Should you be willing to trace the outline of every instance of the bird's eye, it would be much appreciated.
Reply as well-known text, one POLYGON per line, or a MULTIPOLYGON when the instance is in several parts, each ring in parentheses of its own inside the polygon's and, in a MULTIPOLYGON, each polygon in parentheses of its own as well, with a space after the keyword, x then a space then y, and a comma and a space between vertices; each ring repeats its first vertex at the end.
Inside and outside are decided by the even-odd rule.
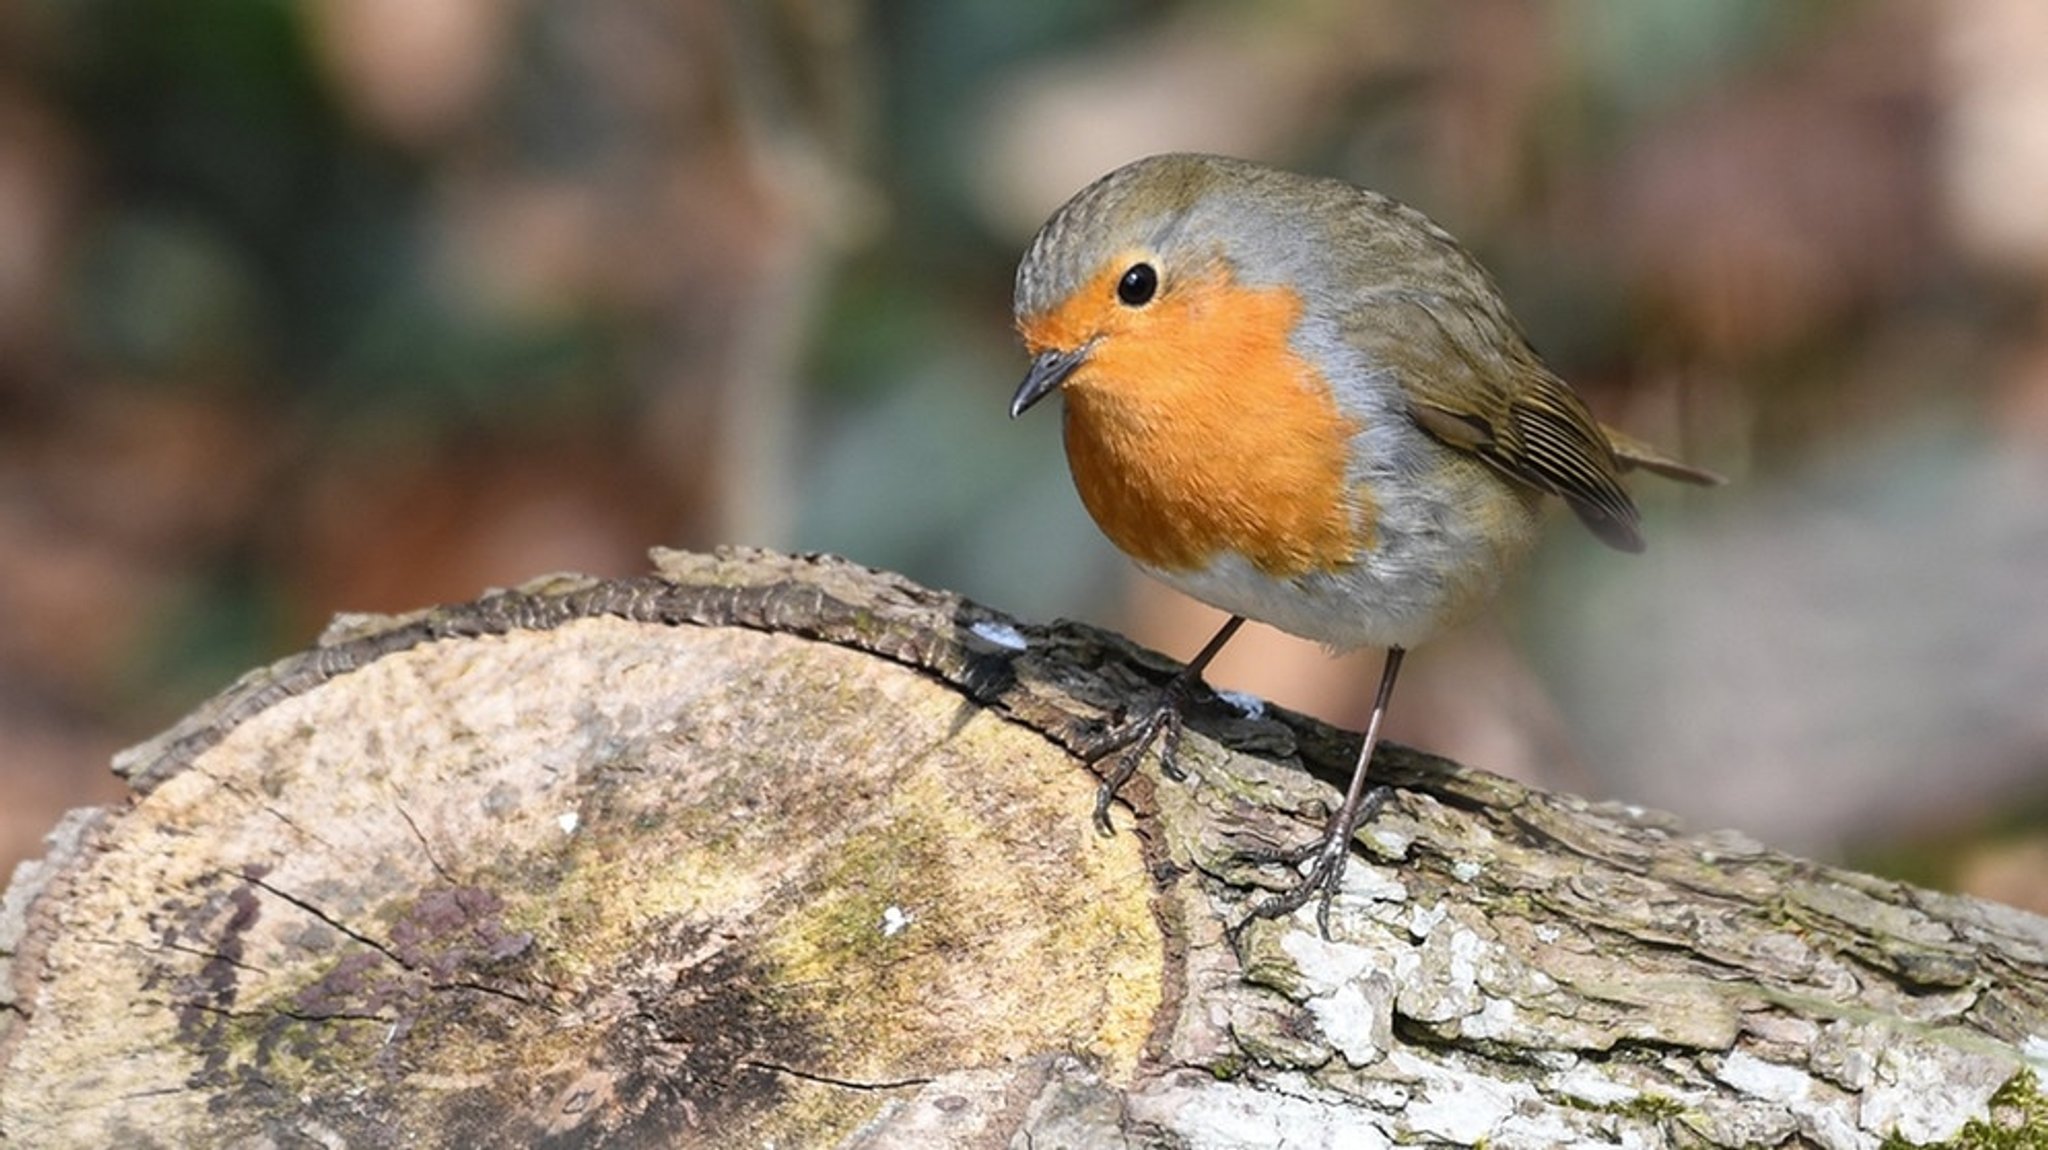
POLYGON ((1133 265, 1122 274, 1116 289, 1118 299, 1124 304, 1131 307, 1142 307, 1153 299, 1158 287, 1158 274, 1150 264, 1141 262, 1133 265))

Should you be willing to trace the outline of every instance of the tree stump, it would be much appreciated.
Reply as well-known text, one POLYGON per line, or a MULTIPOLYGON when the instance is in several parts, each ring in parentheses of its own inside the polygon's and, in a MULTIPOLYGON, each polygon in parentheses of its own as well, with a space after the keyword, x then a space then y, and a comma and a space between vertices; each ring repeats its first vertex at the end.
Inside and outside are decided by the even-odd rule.
POLYGON ((1029 626, 962 599, 831 558, 657 553, 657 575, 616 582, 564 576, 408 617, 340 620, 315 649, 254 673, 116 765, 136 792, 124 807, 74 813, 7 892, 0 934, 0 1136, 20 1146, 766 1146, 941 1147, 1814 1146, 1835 1148, 2048 1137, 2034 1070, 2048 1063, 2048 922, 2008 908, 1787 858, 1733 833, 1686 835, 1657 813, 1544 793, 1394 745, 1373 764, 1398 795, 1361 835, 1325 941, 1308 912, 1227 932, 1287 875, 1237 862, 1236 851, 1316 835, 1356 738, 1277 709, 1248 715, 1206 699, 1191 720, 1185 784, 1134 779, 1109 839, 1089 825, 1095 780, 1071 750, 1165 682, 1173 664, 1085 626, 1029 626))

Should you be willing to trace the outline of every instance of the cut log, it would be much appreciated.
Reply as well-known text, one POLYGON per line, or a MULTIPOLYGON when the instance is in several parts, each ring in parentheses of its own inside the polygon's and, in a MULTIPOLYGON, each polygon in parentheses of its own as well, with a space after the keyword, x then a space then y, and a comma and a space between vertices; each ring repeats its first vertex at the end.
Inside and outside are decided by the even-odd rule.
POLYGON ((658 553, 656 575, 614 582, 566 576, 407 617, 342 620, 313 650, 253 674, 117 765, 136 791, 125 807, 77 813, 13 882, 0 924, 0 1136, 22 1146, 1393 1146, 1875 1146, 2048 1130, 2033 1071, 2048 1062, 2048 922, 2012 909, 1790 858, 1729 832, 1690 836, 1656 813, 1548 794, 1395 745, 1373 764, 1398 794, 1361 836, 1324 940, 1311 912, 1228 932, 1288 875, 1238 862, 1236 852, 1315 836, 1356 738, 1275 708, 1252 716, 1204 699, 1183 749, 1189 782, 1132 781, 1109 839, 1089 825, 1095 779, 1071 751, 1165 683, 1173 664, 1085 626, 1030 626, 959 598, 828 557, 658 553))

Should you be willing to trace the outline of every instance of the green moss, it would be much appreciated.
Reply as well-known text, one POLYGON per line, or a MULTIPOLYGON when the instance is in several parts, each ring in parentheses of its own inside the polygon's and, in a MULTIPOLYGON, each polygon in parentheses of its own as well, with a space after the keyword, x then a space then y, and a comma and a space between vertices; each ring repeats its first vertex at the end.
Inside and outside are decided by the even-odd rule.
MULTIPOLYGON (((2048 1095, 2044 1095, 2039 1079, 2033 1071, 2023 1069, 2007 1079, 1989 1099, 1989 1116, 1969 1120, 1954 1138, 1936 1145, 1942 1150, 2048 1150, 2048 1095)), ((1926 1150, 1893 1133, 1882 1142, 1883 1150, 1926 1150)))
POLYGON ((1993 1095, 1989 1101, 1993 1108, 2007 1107, 2017 1109, 2029 1120, 2048 1120, 2048 1096, 2043 1095, 2038 1078, 2032 1071, 2022 1071, 2009 1078, 1993 1095))
POLYGON ((764 941, 764 957, 777 972, 772 980, 777 1008, 821 1026, 827 1044, 866 1048, 877 1063, 919 1054, 946 1029, 902 1009, 903 1003, 920 1001, 921 989, 946 981, 955 955, 975 949, 977 933, 973 916, 958 912, 965 897, 954 886, 963 876, 947 845, 957 840, 943 823, 913 805, 893 820, 837 845, 815 877, 789 899, 790 913, 772 926, 764 941), (892 905, 916 908, 914 928, 897 934, 883 930, 884 916, 892 905))
POLYGON ((1225 1056, 1209 1064, 1207 1069, 1217 1081, 1232 1081, 1242 1076, 1248 1068, 1249 1064, 1245 1058, 1233 1056, 1225 1056))
POLYGON ((1572 1109, 1647 1122, 1658 1122, 1684 1117, 1688 1112, 1681 1102, 1666 1095, 1643 1091, 1624 1101, 1594 1102, 1565 1096, 1561 1103, 1572 1109))
POLYGON ((1674 1098, 1662 1094, 1644 1093, 1624 1103, 1618 1104, 1615 1109, 1619 1115, 1634 1118, 1659 1121, 1678 1118, 1686 1112, 1684 1105, 1674 1098))
POLYGON ((856 637, 866 640, 872 640, 886 632, 889 625, 870 608, 863 606, 856 610, 851 620, 851 631, 856 637))

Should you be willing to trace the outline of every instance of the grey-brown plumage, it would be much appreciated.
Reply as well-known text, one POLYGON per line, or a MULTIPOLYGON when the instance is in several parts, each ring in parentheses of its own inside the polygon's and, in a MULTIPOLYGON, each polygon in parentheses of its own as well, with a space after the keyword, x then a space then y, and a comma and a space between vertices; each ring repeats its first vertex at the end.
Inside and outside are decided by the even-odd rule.
POLYGON ((1472 455, 1516 482, 1561 498, 1598 538, 1624 551, 1641 551, 1640 514, 1619 479, 1622 472, 1638 466, 1687 483, 1715 483, 1718 477, 1665 458, 1598 423, 1575 393, 1543 364, 1508 311, 1493 280, 1455 239, 1421 213, 1383 195, 1333 179, 1308 177, 1226 157, 1171 153, 1125 165, 1082 190, 1042 227, 1018 269, 1014 307, 1019 316, 1042 313, 1063 300, 1095 273, 1106 248, 1167 249, 1191 236, 1217 236, 1217 254, 1241 276, 1285 280, 1330 314, 1344 339, 1385 370, 1406 394, 1408 417, 1441 443, 1472 455))

